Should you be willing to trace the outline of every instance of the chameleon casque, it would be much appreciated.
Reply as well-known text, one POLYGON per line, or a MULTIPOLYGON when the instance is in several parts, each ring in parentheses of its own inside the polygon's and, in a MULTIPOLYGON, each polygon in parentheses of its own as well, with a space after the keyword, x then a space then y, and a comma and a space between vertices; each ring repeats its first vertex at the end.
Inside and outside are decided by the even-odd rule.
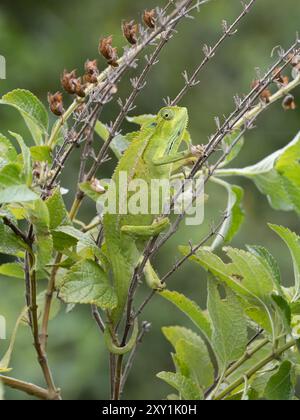
MULTIPOLYGON (((118 306, 110 315, 114 327, 116 327, 122 316, 127 301, 128 291, 134 270, 140 261, 145 243, 152 237, 162 232, 169 224, 168 218, 158 219, 158 215, 152 214, 119 214, 118 210, 122 200, 127 200, 133 193, 124 194, 119 190, 120 184, 120 174, 126 172, 128 185, 132 180, 139 179, 145 181, 149 187, 152 179, 170 179, 172 173, 195 159, 195 155, 192 154, 190 137, 187 131, 188 117, 187 109, 183 107, 174 107, 170 106, 160 110, 157 116, 143 124, 139 131, 130 136, 130 142, 129 146, 121 158, 112 179, 116 188, 108 187, 107 198, 113 193, 116 197, 116 214, 105 213, 103 217, 103 225, 105 242, 103 248, 109 263, 118 300, 118 306), (183 142, 189 145, 185 151, 178 151, 183 142)), ((148 283, 151 283, 153 288, 160 288, 161 284, 149 261, 145 268, 144 273, 148 283)), ((150 204, 150 188, 148 188, 148 201, 150 204)))

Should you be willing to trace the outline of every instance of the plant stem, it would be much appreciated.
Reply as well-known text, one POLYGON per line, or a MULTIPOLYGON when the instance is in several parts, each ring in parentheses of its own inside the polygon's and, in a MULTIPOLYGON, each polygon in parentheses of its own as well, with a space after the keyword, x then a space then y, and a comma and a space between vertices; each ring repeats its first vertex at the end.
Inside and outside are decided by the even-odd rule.
POLYGON ((283 353, 296 345, 296 341, 292 340, 277 350, 269 354, 269 355, 259 362, 252 368, 247 372, 240 378, 235 381, 230 385, 214 398, 214 400, 221 400, 241 385, 245 380, 246 377, 248 380, 256 373, 269 363, 275 359, 276 359, 282 355, 283 353))
POLYGON ((36 272, 34 266, 34 257, 29 253, 29 260, 30 290, 30 310, 32 322, 32 332, 34 340, 34 346, 36 350, 38 358, 38 361, 42 369, 47 386, 49 394, 49 399, 54 399, 56 400, 61 399, 59 390, 56 389, 51 371, 48 362, 46 353, 41 344, 39 333, 38 317, 37 310, 38 309, 37 302, 36 272))
POLYGON ((59 269, 59 263, 61 262, 63 255, 60 253, 58 253, 55 259, 48 284, 47 290, 45 296, 45 304, 42 322, 42 325, 40 337, 41 344, 44 351, 46 350, 48 337, 48 327, 53 296, 55 289, 56 276, 59 269))
POLYGON ((1 375, 0 377, 0 381, 5 385, 10 387, 11 388, 24 392, 29 395, 34 396, 40 399, 44 400, 48 400, 49 398, 49 392, 45 389, 31 383, 18 380, 17 379, 1 375))

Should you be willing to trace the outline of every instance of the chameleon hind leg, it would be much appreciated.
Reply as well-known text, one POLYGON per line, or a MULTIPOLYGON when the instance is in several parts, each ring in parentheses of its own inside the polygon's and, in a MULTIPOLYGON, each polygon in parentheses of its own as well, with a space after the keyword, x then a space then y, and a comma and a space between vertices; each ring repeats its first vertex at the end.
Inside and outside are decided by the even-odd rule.
POLYGON ((141 238, 150 238, 158 235, 162 232, 167 228, 169 227, 170 223, 169 219, 166 217, 159 220, 155 220, 151 225, 124 225, 121 229, 122 232, 127 234, 133 236, 138 239, 141 238))

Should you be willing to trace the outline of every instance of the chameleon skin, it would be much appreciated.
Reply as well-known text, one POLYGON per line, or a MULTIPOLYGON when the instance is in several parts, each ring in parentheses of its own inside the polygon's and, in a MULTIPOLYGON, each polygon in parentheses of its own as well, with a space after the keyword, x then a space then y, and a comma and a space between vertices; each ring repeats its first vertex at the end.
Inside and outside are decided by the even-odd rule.
MULTIPOLYGON (((116 203, 116 214, 104 213, 103 222, 105 242, 103 249, 111 267, 114 285, 118 299, 118 307, 110 314, 115 326, 121 318, 127 301, 128 291, 135 267, 139 264, 146 241, 153 236, 158 234, 168 226, 168 218, 156 223, 155 220, 158 215, 148 214, 133 215, 129 214, 118 214, 118 210, 122 200, 126 200, 126 194, 114 194, 119 191, 120 184, 119 177, 121 172, 127 172, 127 186, 131 180, 141 179, 146 182, 149 188, 152 179, 161 180, 165 179, 169 180, 173 170, 173 162, 176 162, 176 169, 180 160, 186 161, 187 153, 178 152, 179 148, 183 141, 187 143, 187 134, 188 114, 186 108, 178 107, 164 107, 151 122, 143 125, 140 131, 135 134, 128 148, 120 160, 112 179, 116 188, 109 187, 107 196, 109 200, 111 193, 116 203)), ((145 269, 150 275, 155 273, 149 263, 145 269)), ((148 187, 148 203, 151 203, 150 190, 148 187)), ((128 193, 127 200, 134 193, 128 193)))

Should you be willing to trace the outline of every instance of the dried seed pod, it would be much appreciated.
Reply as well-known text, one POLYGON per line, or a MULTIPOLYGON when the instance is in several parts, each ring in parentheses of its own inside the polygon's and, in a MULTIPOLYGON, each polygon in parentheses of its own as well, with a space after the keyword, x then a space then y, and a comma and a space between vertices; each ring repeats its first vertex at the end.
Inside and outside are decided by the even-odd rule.
POLYGON ((75 81, 77 77, 76 74, 76 70, 69 72, 66 70, 65 69, 61 78, 61 82, 62 86, 67 93, 71 94, 75 94, 75 92, 74 79, 75 81))
POLYGON ((143 16, 143 20, 146 25, 147 26, 152 29, 156 28, 155 27, 156 17, 156 13, 154 9, 150 10, 145 10, 143 16))
POLYGON ((289 59, 287 60, 291 60, 291 65, 294 67, 300 64, 300 55, 295 55, 291 53, 292 54, 289 54, 287 58, 289 59))
POLYGON ((112 45, 112 40, 113 40, 112 36, 110 36, 100 40, 99 45, 99 53, 103 55, 106 59, 108 63, 109 64, 114 67, 118 67, 118 62, 117 48, 113 48, 112 45))
POLYGON ((75 94, 80 97, 83 98, 85 97, 85 87, 82 83, 81 78, 78 78, 73 81, 74 86, 75 94))
POLYGON ((295 99, 293 95, 289 94, 284 99, 282 103, 284 110, 295 110, 297 106, 296 105, 295 99))
POLYGON ((136 24, 133 20, 129 22, 123 21, 122 26, 123 35, 131 45, 135 45, 137 42, 138 28, 138 24, 136 24))
MULTIPOLYGON (((260 99, 265 103, 269 103, 270 102, 270 98, 272 95, 271 91, 267 88, 263 90, 260 95, 260 99)), ((258 80, 254 80, 252 83, 252 88, 256 88, 260 86, 260 81, 258 80)))
POLYGON ((87 83, 92 83, 94 84, 98 82, 99 70, 97 64, 97 60, 87 60, 85 63, 85 70, 84 81, 87 83))
POLYGON ((90 185, 91 185, 92 190, 100 194, 102 194, 106 192, 105 188, 100 184, 102 183, 98 180, 99 179, 93 178, 90 185))
POLYGON ((50 108, 51 111, 54 115, 59 116, 63 115, 64 111, 63 102, 63 96, 61 92, 57 92, 54 94, 48 93, 48 101, 50 108))

